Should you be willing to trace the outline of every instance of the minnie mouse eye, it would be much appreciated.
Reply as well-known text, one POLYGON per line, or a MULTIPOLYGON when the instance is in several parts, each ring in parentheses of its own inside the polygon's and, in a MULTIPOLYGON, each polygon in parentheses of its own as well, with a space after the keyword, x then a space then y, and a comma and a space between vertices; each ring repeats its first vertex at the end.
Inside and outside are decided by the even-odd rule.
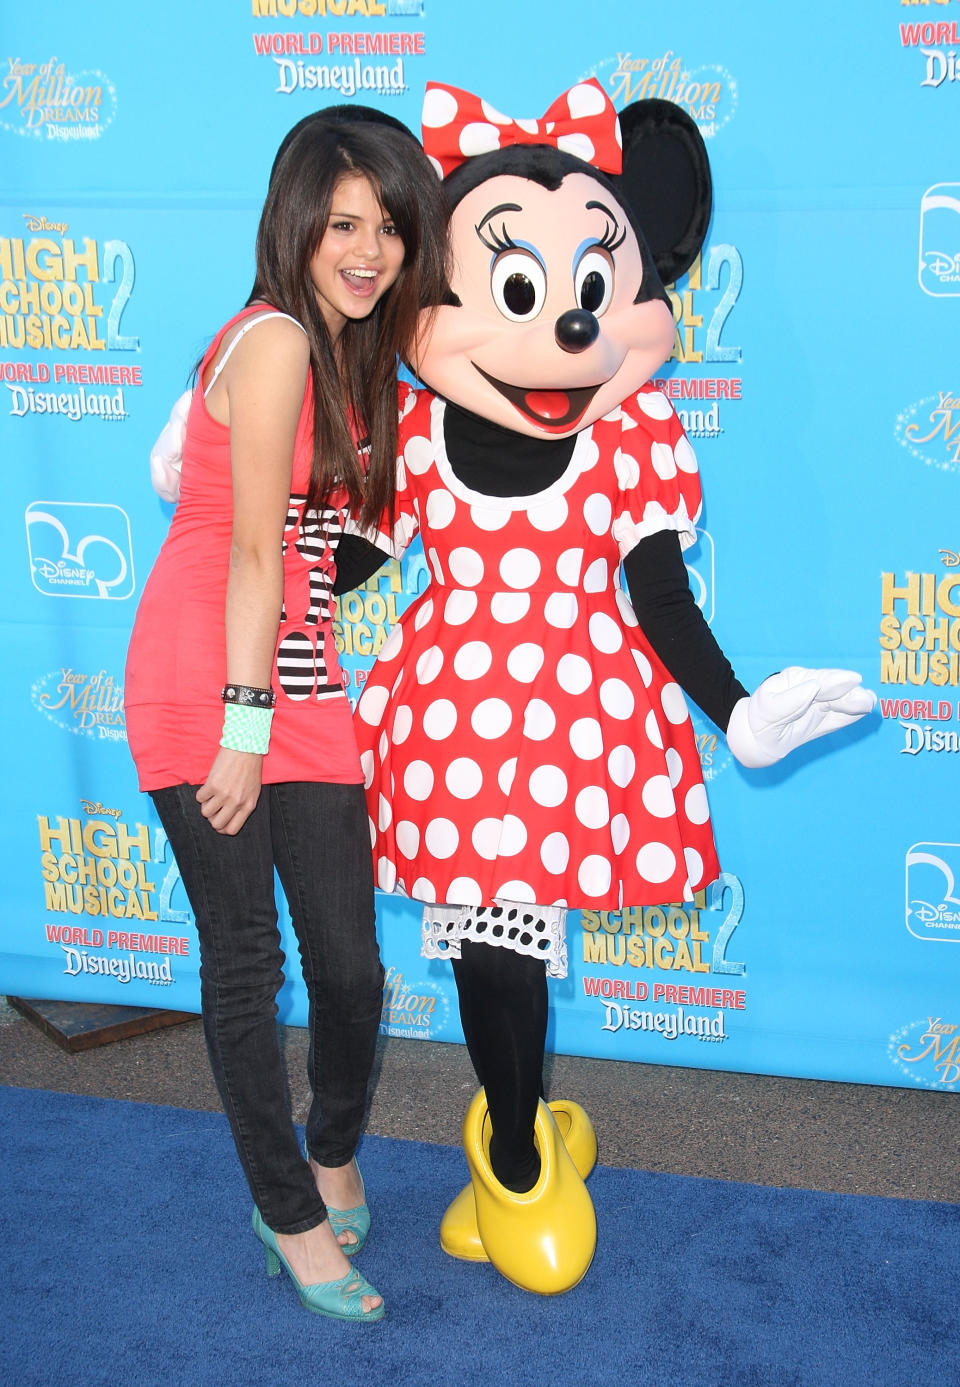
POLYGON ((499 255, 493 267, 491 278, 491 292, 499 312, 511 321, 527 321, 537 316, 543 306, 546 295, 546 275, 540 262, 530 253, 516 248, 499 255))
POLYGON ((599 317, 609 305, 613 292, 614 272, 609 257, 599 250, 594 248, 584 254, 576 268, 575 277, 575 293, 578 306, 599 317))

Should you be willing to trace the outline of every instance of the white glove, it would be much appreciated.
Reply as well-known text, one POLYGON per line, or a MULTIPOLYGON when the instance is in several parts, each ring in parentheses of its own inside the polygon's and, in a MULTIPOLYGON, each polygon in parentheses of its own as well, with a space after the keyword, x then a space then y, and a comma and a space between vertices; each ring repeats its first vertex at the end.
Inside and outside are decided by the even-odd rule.
POLYGON ((154 488, 165 501, 176 502, 179 496, 182 454, 187 418, 192 398, 192 391, 186 391, 175 402, 167 422, 153 446, 150 455, 151 480, 154 488))
POLYGON ((861 676, 853 671, 839 669, 809 669, 793 666, 767 678, 751 696, 742 698, 734 707, 726 733, 729 747, 736 759, 746 767, 757 768, 772 765, 797 747, 840 728, 851 725, 876 707, 876 695, 870 690, 861 687, 861 676))

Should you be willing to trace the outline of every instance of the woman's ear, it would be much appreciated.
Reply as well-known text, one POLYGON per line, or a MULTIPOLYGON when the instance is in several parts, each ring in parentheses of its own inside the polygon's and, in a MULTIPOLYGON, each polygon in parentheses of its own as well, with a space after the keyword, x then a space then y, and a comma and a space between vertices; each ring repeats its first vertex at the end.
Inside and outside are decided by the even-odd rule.
POLYGON ((650 99, 630 103, 618 114, 623 141, 623 172, 613 181, 639 224, 664 285, 674 283, 693 263, 705 240, 712 209, 712 183, 706 147, 696 124, 683 109, 669 101, 650 99))

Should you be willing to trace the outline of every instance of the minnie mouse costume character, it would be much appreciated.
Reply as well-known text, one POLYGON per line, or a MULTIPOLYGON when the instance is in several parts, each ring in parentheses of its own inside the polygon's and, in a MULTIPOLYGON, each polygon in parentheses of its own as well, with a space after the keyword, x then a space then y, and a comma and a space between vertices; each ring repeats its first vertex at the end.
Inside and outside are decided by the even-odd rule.
MULTIPOLYGON (((705 148, 694 123, 670 102, 637 102, 618 116, 599 84, 588 80, 560 97, 541 120, 514 122, 460 89, 429 83, 424 108, 424 147, 446 177, 453 260, 449 300, 424 322, 413 358, 418 375, 432 390, 406 398, 391 552, 399 555, 419 531, 433 581, 391 632, 368 679, 356 712, 378 884, 425 901, 424 953, 452 958, 465 1038, 482 1087, 464 1120, 464 1144, 472 1181, 443 1216, 441 1243, 453 1256, 492 1261, 513 1283, 547 1295, 570 1288, 585 1274, 594 1251, 596 1219, 583 1181, 597 1154, 590 1121, 576 1104, 541 1101, 548 975, 566 972, 565 908, 605 909, 689 900, 719 872, 686 693, 726 732, 732 752, 745 766, 771 765, 791 748, 862 717, 876 701, 850 671, 786 669, 748 696, 714 640, 690 592, 681 551, 694 543, 701 502, 696 458, 670 403, 649 382, 673 351, 674 321, 664 287, 690 268, 711 218, 711 184, 705 148)), ((339 589, 371 572, 376 560, 341 542, 339 589)))

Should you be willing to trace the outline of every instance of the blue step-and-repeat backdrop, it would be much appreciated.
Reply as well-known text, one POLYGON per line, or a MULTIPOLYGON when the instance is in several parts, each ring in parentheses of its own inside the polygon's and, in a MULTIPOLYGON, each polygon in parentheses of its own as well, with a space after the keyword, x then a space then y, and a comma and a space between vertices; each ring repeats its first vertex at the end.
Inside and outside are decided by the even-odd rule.
MULTIPOLYGON (((960 2, 951 0, 850 0, 845 4, 587 4, 569 0, 208 0, 203 4, 8 5, 0 31, 0 437, 3 458, 4 856, 0 989, 17 995, 198 1010, 197 943, 176 867, 147 797, 139 796, 125 738, 122 664, 136 602, 171 515, 149 486, 148 451, 202 346, 249 292, 255 226, 273 154, 285 130, 315 107, 353 99, 380 106, 416 128, 427 79, 469 88, 515 116, 536 116, 579 77, 595 75, 618 107, 654 95, 687 107, 706 137, 717 189, 714 220, 701 258, 674 290, 675 354, 660 374, 699 454, 707 506, 690 576, 716 634, 748 687, 787 663, 853 666, 880 695, 879 711, 853 731, 812 745, 769 772, 743 772, 710 724, 696 720, 724 874, 694 905, 571 915, 569 977, 552 985, 551 1045, 558 1052, 952 1090, 960 1078, 960 830, 950 777, 960 769, 960 157, 960 2)), ((405 900, 380 897, 386 1031, 440 1041, 461 1039, 449 964, 419 958, 418 909, 405 900)), ((342 601, 340 630, 353 701, 391 622, 428 579, 417 555, 342 601)), ((303 1025, 306 999, 294 974, 281 995, 282 1019, 303 1025)))

